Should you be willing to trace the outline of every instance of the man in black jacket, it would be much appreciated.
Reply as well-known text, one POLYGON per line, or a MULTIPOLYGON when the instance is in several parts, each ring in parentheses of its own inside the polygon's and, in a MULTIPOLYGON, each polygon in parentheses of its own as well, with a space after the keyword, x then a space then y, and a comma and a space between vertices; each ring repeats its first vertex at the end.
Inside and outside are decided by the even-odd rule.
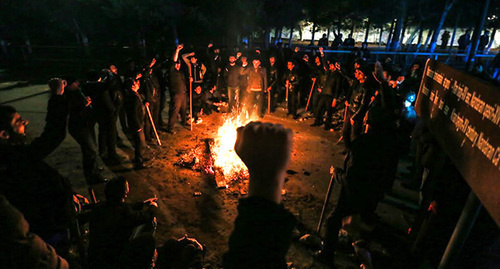
POLYGON ((252 113, 256 113, 262 118, 264 114, 263 107, 263 94, 267 87, 267 73, 265 68, 261 67, 261 63, 259 59, 254 59, 252 63, 253 67, 245 70, 244 73, 248 78, 247 97, 248 95, 247 102, 248 110, 252 113))
POLYGON ((132 135, 133 139, 133 145, 135 150, 134 167, 136 169, 142 169, 148 167, 145 163, 144 153, 146 144, 145 139, 144 131, 145 109, 145 103, 142 96, 140 95, 138 91, 140 87, 140 82, 136 79, 127 79, 124 84, 126 92, 125 104, 126 108, 127 116, 127 121, 129 125, 130 134, 132 135))
POLYGON ((298 100, 300 80, 299 76, 295 67, 295 63, 292 61, 288 61, 287 66, 288 70, 284 78, 285 82, 286 90, 287 91, 286 96, 288 96, 288 111, 287 115, 292 115, 294 119, 298 118, 297 112, 298 106, 298 100))
POLYGON ((333 193, 339 194, 333 197, 336 201, 335 207, 327 220, 326 226, 325 243, 323 250, 319 253, 318 258, 327 265, 334 265, 334 254, 337 244, 339 231, 342 226, 342 219, 347 216, 360 215, 364 221, 369 223, 374 220, 375 210, 378 204, 383 198, 385 193, 391 189, 398 160, 398 154, 396 144, 396 134, 387 125, 387 115, 383 109, 374 109, 369 111, 367 122, 367 132, 362 134, 352 142, 345 160, 343 169, 336 169, 336 180, 333 193))
POLYGON ((351 144, 363 131, 363 121, 370 104, 372 98, 374 94, 372 87, 366 87, 365 82, 367 81, 367 77, 366 73, 371 74, 371 72, 367 69, 356 69, 355 74, 357 82, 353 83, 352 90, 349 97, 348 107, 343 127, 343 136, 345 143, 346 147, 349 148, 351 144))
POLYGON ((74 211, 72 203, 72 192, 70 183, 55 170, 42 160, 53 152, 65 139, 68 110, 67 103, 63 95, 66 84, 62 79, 53 79, 49 83, 52 95, 49 99, 46 118, 46 122, 43 133, 38 137, 28 144, 25 133, 25 127, 28 123, 12 106, 0 106, 0 192, 18 209, 22 212, 30 224, 32 232, 36 233, 46 241, 51 241, 55 242, 54 238, 67 236, 68 229, 74 218, 74 211))
POLYGON ((315 121, 312 126, 319 126, 323 124, 323 116, 326 110, 327 114, 327 118, 324 124, 325 124, 324 129, 328 131, 331 127, 333 109, 336 105, 337 100, 339 96, 342 79, 342 77, 339 72, 336 68, 334 63, 329 63, 329 70, 324 74, 320 76, 318 84, 319 99, 315 115, 316 116, 315 121))
POLYGON ((285 257, 291 243, 291 235, 296 223, 294 216, 283 207, 281 191, 284 185, 285 172, 289 163, 292 144, 292 131, 279 125, 257 122, 252 122, 247 125, 237 129, 237 139, 235 145, 235 151, 248 168, 250 176, 249 191, 248 198, 240 199, 238 207, 238 216, 235 221, 234 228, 229 240, 229 250, 224 256, 224 268, 287 268, 285 257))

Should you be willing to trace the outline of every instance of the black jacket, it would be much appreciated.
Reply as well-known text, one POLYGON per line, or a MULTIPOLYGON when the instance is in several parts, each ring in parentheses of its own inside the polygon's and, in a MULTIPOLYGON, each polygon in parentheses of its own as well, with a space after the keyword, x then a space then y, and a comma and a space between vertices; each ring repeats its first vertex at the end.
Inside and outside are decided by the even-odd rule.
POLYGON ((294 216, 282 206, 261 198, 253 197, 244 199, 240 199, 238 207, 238 216, 235 221, 234 228, 229 240, 229 250, 224 256, 224 268, 287 268, 285 257, 291 243, 292 232, 297 222, 294 216))
POLYGON ((224 71, 223 75, 228 87, 237 87, 239 86, 240 78, 240 71, 241 67, 238 65, 236 64, 232 66, 228 64, 224 70, 224 71))
POLYGON ((292 70, 287 70, 286 75, 285 73, 284 82, 289 81, 289 91, 292 92, 298 91, 299 84, 300 82, 300 78, 298 74, 296 69, 295 68, 292 70))
POLYGON ((43 237, 50 234, 67 228, 74 217, 74 211, 72 203, 72 192, 70 182, 61 176, 58 172, 42 160, 53 152, 62 142, 65 138, 67 117, 68 113, 66 100, 64 96, 54 95, 49 100, 45 126, 42 134, 30 143, 17 144, 13 145, 7 140, 0 139, 0 192, 17 208, 22 212, 29 223, 32 231, 43 237))

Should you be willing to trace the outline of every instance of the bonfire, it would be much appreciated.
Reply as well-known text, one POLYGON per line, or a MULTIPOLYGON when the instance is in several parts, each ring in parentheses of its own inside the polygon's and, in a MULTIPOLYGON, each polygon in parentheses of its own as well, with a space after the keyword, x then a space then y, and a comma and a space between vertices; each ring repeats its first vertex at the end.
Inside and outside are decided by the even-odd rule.
POLYGON ((258 119, 249 115, 246 109, 243 109, 241 113, 231 113, 225 116, 225 120, 221 127, 219 127, 217 135, 214 139, 213 145, 211 147, 211 152, 215 169, 221 172, 226 181, 248 178, 248 171, 245 165, 237 155, 234 150, 234 146, 236 141, 237 135, 236 129, 241 126, 243 126, 250 122, 258 119))

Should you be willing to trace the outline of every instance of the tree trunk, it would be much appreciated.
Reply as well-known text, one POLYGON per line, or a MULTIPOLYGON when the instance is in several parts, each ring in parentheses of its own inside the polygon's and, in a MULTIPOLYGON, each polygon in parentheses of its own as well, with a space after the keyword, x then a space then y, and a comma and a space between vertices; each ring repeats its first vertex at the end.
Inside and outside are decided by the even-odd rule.
POLYGON ((265 29, 264 38, 264 43, 263 45, 265 49, 269 48, 269 44, 271 31, 270 27, 266 27, 265 29))
POLYGON ((406 0, 400 0, 399 3, 400 7, 399 5, 400 12, 399 17, 397 20, 395 28, 392 35, 392 39, 391 44, 390 46, 391 50, 395 50, 399 49, 399 47, 403 25, 406 17, 406 11, 407 7, 406 4, 406 0))
POLYGON ((364 42, 366 43, 368 42, 368 38, 370 29, 370 20, 368 20, 366 24, 366 29, 365 33, 364 42))
POLYGON ((423 33, 424 29, 420 24, 419 29, 419 34, 417 44, 417 45, 419 48, 422 43, 423 33))
POLYGON ((316 29, 316 22, 313 22, 312 32, 312 36, 310 44, 311 45, 313 46, 314 44, 316 29))
POLYGON ((275 44, 279 43, 280 41, 281 43, 282 35, 283 28, 281 25, 278 29, 278 33, 275 37, 275 44))
POLYGON ((447 0, 439 22, 433 34, 430 46, 430 52, 433 53, 435 49, 437 44, 437 40, 440 32, 442 28, 448 13, 454 4, 455 2, 455 0, 447 0))
POLYGON ((292 46, 293 38, 293 33, 294 27, 293 24, 290 28, 289 41, 288 43, 290 48, 292 46))
POLYGON ((494 28, 493 30, 490 38, 491 38, 486 50, 486 53, 489 53, 494 41, 497 30, 497 28, 494 28))
POLYGON ((386 49, 389 49, 391 42, 392 37, 395 24, 395 20, 393 20, 390 28, 387 41, 386 45, 386 49))
POLYGON ((407 48, 407 49, 405 50, 410 51, 413 46, 412 44, 415 38, 420 30, 420 23, 419 25, 415 27, 415 28, 407 40, 406 44, 407 48))
POLYGON ((331 39, 330 38, 331 28, 332 27, 328 26, 327 33, 327 40, 331 39))
POLYGON ((449 53, 450 53, 453 47, 453 46, 455 39, 457 30, 459 21, 460 20, 461 12, 459 11, 458 15, 457 15, 455 23, 454 28, 451 39, 451 42, 449 46, 449 53))
POLYGON ((341 34, 341 30, 342 14, 340 5, 338 5, 338 14, 337 29, 338 33, 336 34, 339 35, 341 34))
POLYGON ((424 48, 426 51, 429 42, 433 33, 433 30, 429 29, 429 31, 426 39, 424 44, 424 48))
POLYGON ((397 19, 396 26, 394 30, 392 35, 392 39, 390 43, 390 46, 391 50, 396 50, 399 46, 402 29, 403 23, 404 21, 403 17, 397 19))
POLYGON ((408 26, 408 18, 405 18, 403 25, 400 41, 400 44, 404 44, 404 40, 408 26))
POLYGON ((383 34, 383 26, 381 26, 380 29, 379 39, 378 46, 381 47, 383 34))
POLYGON ((466 70, 471 71, 472 69, 472 64, 475 60, 476 52, 477 54, 477 50, 479 43, 479 39, 488 13, 489 3, 490 5, 490 0, 484 0, 484 4, 483 13, 481 17, 479 19, 475 30, 473 34, 471 45, 471 47, 466 66, 466 70))

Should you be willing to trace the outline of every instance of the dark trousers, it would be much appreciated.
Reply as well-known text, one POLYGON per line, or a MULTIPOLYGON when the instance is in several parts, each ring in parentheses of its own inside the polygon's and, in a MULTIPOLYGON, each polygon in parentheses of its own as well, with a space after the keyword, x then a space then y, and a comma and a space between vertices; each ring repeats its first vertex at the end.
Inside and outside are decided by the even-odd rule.
POLYGON ((250 111, 254 114, 261 116, 264 114, 263 109, 263 102, 264 96, 262 91, 251 91, 247 93, 247 100, 248 100, 247 104, 250 105, 250 111))
POLYGON ((327 117, 325 123, 326 128, 331 126, 333 110, 332 108, 333 96, 329 95, 320 94, 318 97, 318 102, 316 107, 315 116, 315 123, 322 124, 323 122, 323 116, 326 110, 327 114, 327 117))
POLYGON ((120 123, 121 127, 123 132, 126 133, 128 132, 128 125, 127 120, 126 111, 124 103, 124 98, 122 93, 120 91, 118 95, 118 101, 117 99, 115 110, 116 108, 117 113, 120 123))
POLYGON ((143 129, 140 129, 133 133, 134 151, 134 163, 139 164, 143 163, 144 159, 143 157, 144 153, 145 142, 145 138, 143 129))
POLYGON ((83 123, 79 122, 77 123, 69 123, 68 129, 70 134, 77 142, 80 145, 82 153, 82 163, 84 175, 87 182, 92 181, 92 178, 98 167, 97 162, 98 158, 96 138, 94 127, 94 123, 83 123))
POLYGON ((98 117, 98 129, 99 133, 98 136, 99 154, 102 156, 107 153, 109 157, 117 155, 116 151, 117 131, 116 123, 118 115, 114 112, 110 114, 105 113, 101 113, 98 117))
POLYGON ((142 119, 144 118, 144 114, 142 109, 136 110, 133 103, 129 103, 127 109, 127 120, 129 123, 129 132, 132 137, 131 141, 134 147, 134 163, 138 164, 143 162, 143 158, 144 150, 146 145, 145 141, 144 128, 144 124, 142 119))
POLYGON ((164 118, 163 120, 162 112, 164 111, 166 104, 167 91, 161 91, 160 96, 159 104, 158 121, 159 125, 163 126, 165 123, 164 118))
POLYGON ((238 86, 234 87, 227 86, 228 96, 228 107, 230 111, 236 106, 237 108, 239 105, 239 88, 238 86))
POLYGON ((299 95, 298 97, 298 92, 290 90, 289 89, 288 98, 288 114, 290 115, 296 116, 297 114, 298 105, 298 101, 299 95))
POLYGON ((327 220, 326 224, 324 253, 329 256, 334 257, 334 252, 338 242, 338 235, 339 231, 342 227, 342 219, 345 217, 358 214, 365 220, 372 218, 379 201, 383 198, 383 191, 375 186, 376 184, 372 181, 358 181, 354 180, 350 183, 345 177, 344 169, 336 168, 336 182, 334 183, 333 198, 334 207, 327 220))
POLYGON ((184 93, 180 93, 174 95, 170 102, 169 115, 169 120, 168 122, 169 130, 173 130, 174 126, 177 121, 177 116, 180 112, 181 119, 181 123, 184 124, 186 123, 186 94, 184 93))

